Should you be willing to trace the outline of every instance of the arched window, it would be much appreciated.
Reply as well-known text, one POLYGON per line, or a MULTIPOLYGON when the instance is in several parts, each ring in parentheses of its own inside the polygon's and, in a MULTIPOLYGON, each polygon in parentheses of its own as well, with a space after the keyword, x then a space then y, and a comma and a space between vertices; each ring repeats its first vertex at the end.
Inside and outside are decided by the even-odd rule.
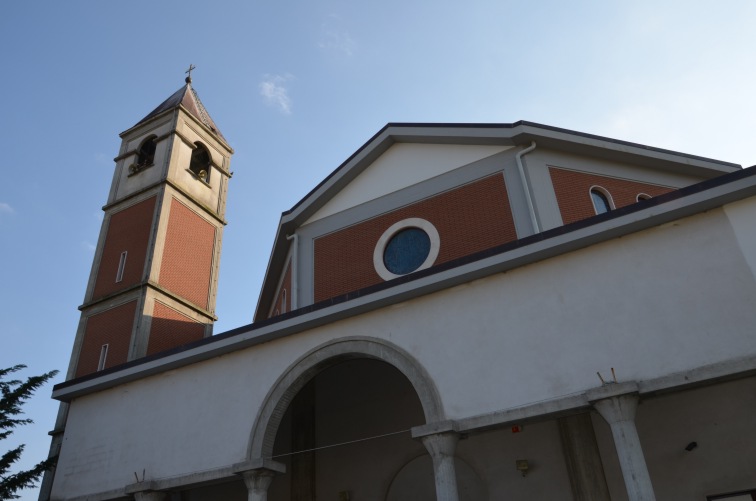
POLYGON ((211 158, 207 149, 200 143, 195 143, 196 148, 192 152, 189 169, 200 179, 208 183, 211 170, 211 158))
POLYGON ((641 193, 637 195, 636 200, 638 201, 647 200, 653 197, 645 193, 641 193))
POLYGON ((605 190, 595 187, 590 189, 590 193, 593 204, 596 214, 602 214, 612 210, 612 205, 608 194, 605 190))
POLYGON ((154 164, 154 159, 156 148, 156 141, 157 137, 153 135, 144 140, 139 149, 138 154, 137 165, 142 168, 150 166, 154 164))

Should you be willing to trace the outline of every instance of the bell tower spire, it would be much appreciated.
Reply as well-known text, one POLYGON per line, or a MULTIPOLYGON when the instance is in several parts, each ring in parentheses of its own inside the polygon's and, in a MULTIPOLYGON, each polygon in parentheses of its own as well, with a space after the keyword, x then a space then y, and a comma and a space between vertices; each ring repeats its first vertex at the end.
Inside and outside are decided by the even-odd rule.
POLYGON ((122 141, 107 202, 103 208, 105 215, 86 292, 68 374, 68 379, 84 376, 142 357, 150 355, 210 336, 215 318, 215 304, 228 179, 232 176, 228 166, 233 151, 203 105, 192 85, 190 64, 186 84, 136 124, 121 134, 122 141))

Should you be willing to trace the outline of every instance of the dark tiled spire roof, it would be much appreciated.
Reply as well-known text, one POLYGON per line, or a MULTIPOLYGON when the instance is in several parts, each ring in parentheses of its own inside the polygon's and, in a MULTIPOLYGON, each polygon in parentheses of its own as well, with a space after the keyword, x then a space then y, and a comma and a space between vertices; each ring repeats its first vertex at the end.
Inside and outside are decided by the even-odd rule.
POLYGON ((181 105, 190 113, 217 135, 226 143, 226 140, 208 113, 192 86, 190 80, 184 86, 177 91, 136 124, 137 126, 158 115, 168 110, 173 109, 181 105))

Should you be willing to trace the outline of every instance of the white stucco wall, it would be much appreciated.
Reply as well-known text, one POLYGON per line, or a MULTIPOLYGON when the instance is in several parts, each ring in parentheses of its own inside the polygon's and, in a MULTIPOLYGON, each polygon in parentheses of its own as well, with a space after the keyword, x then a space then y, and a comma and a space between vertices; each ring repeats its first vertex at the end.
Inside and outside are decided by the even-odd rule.
POLYGON ((148 129, 143 130, 140 134, 130 138, 124 138, 121 151, 134 151, 135 153, 118 161, 118 166, 115 172, 113 185, 108 203, 114 202, 148 187, 159 181, 164 175, 169 157, 169 149, 170 141, 167 137, 157 143, 154 159, 154 165, 134 175, 130 175, 129 166, 137 162, 139 148, 144 140, 149 136, 154 135, 161 138, 170 131, 173 124, 172 115, 165 115, 148 129))
POLYGON ((748 264, 753 275, 756 276, 756 235, 754 219, 754 214, 756 214, 756 198, 752 197, 726 205, 724 208, 725 212, 734 231, 744 259, 748 264))
MULTIPOLYGON (((133 472, 145 470, 149 480, 223 467, 244 460, 249 437, 259 406, 277 378, 308 350, 341 337, 358 336, 384 339, 410 353, 427 372, 438 389, 447 418, 457 419, 508 409, 597 387, 596 370, 606 374, 614 367, 620 381, 650 379, 756 353, 755 320, 756 281, 735 234, 725 211, 718 209, 443 291, 74 400, 71 407, 53 492, 53 499, 121 488, 134 480, 133 472)), ((736 225, 744 224, 745 215, 741 213, 736 225)))
MULTIPOLYGON (((221 183, 223 175, 215 167, 211 167, 209 179, 207 183, 198 180, 189 169, 193 148, 182 141, 174 141, 172 156, 176 160, 171 163, 169 174, 169 179, 176 183, 179 187, 206 206, 212 209, 217 209, 221 183)), ((185 128, 184 131, 188 131, 187 136, 193 141, 202 143, 213 158, 213 162, 218 165, 223 165, 224 158, 219 151, 212 147, 212 143, 197 134, 191 129, 185 128)))

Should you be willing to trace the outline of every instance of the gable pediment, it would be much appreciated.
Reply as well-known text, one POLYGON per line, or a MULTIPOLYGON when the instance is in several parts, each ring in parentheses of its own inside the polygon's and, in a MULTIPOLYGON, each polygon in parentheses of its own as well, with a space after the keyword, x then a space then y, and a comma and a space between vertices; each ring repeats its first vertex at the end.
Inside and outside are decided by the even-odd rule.
POLYGON ((350 214, 361 217, 377 216, 420 200, 412 196, 430 197, 436 187, 446 192, 458 184, 462 186, 475 179, 466 176, 486 162, 497 163, 495 157, 503 153, 510 161, 502 161, 500 172, 509 169, 509 177, 515 189, 513 201, 515 225, 528 236, 534 227, 520 179, 524 176, 515 149, 528 154, 529 176, 535 176, 534 185, 541 188, 535 193, 543 218, 549 218, 544 228, 553 228, 562 224, 563 218, 553 192, 547 168, 552 164, 566 168, 565 160, 579 157, 584 160, 573 166, 578 171, 586 165, 631 165, 646 172, 659 172, 678 176, 706 179, 739 169, 737 165, 594 135, 523 121, 510 124, 453 124, 389 123, 369 140, 288 211, 282 214, 255 315, 256 320, 265 319, 276 296, 280 280, 292 256, 305 260, 298 264, 291 260, 291 265, 299 270, 290 286, 294 290, 307 292, 292 308, 298 308, 311 304, 314 299, 312 274, 314 237, 324 230, 331 233, 351 225, 356 221, 350 214))
POLYGON ((388 149, 306 221, 306 224, 343 211, 419 183, 512 148, 514 146, 493 145, 423 144, 419 143, 396 143, 388 149))

